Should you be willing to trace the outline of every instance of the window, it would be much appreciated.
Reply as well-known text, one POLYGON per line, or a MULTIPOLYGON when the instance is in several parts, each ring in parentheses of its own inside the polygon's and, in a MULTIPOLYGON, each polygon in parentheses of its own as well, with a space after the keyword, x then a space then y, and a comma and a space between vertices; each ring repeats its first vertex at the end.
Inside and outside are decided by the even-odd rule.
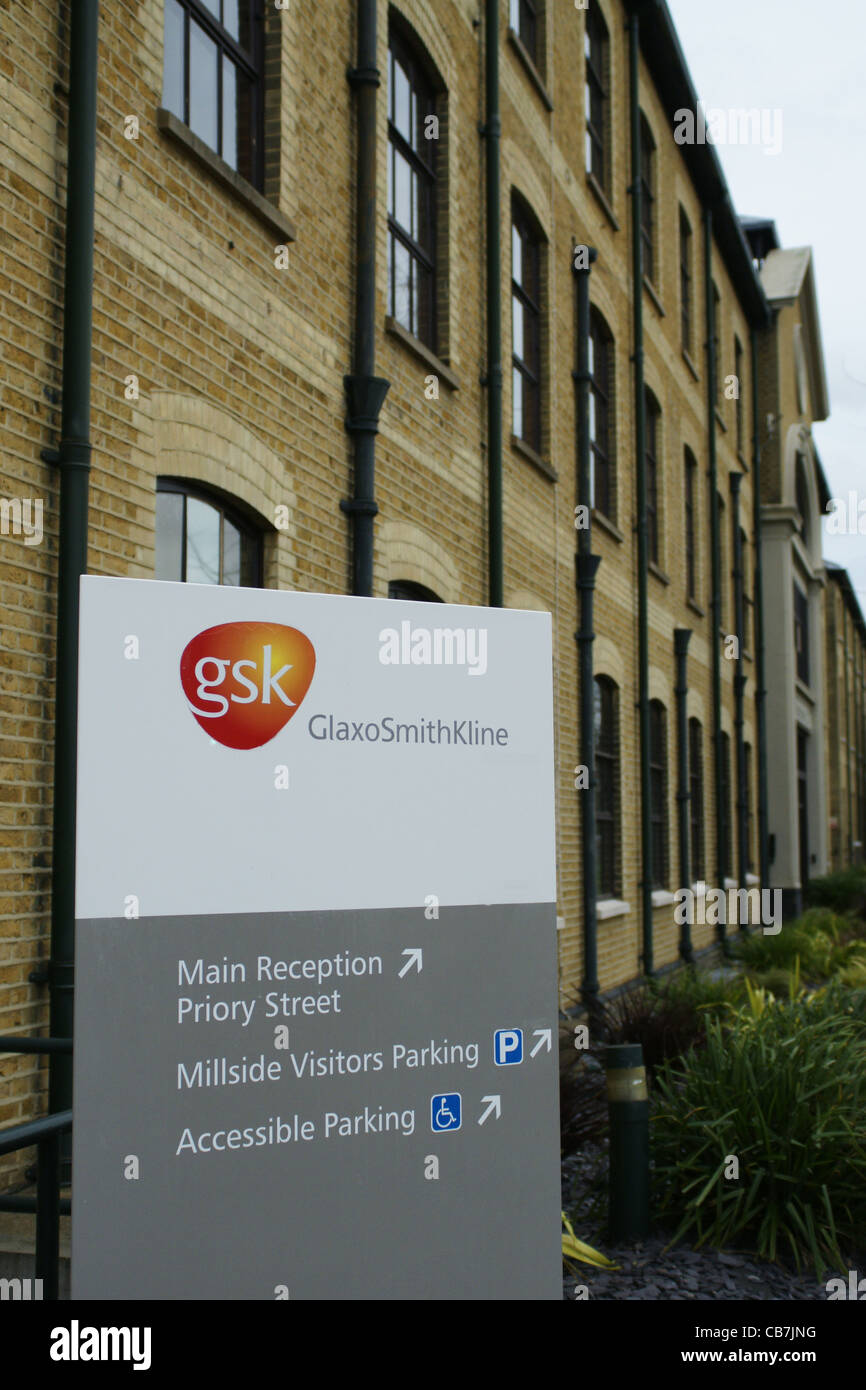
POLYGON ((680 209, 680 286, 681 308, 681 333, 683 350, 689 354, 692 350, 692 279, 691 270, 692 248, 692 232, 688 219, 682 209, 680 209))
POLYGON ((398 580, 389 582, 388 589, 388 599, 434 602, 442 602, 439 596, 427 587, 412 581, 398 580))
POLYGON ((595 677, 594 730, 597 793, 596 800, 596 841, 597 895, 604 897, 615 897, 619 890, 619 875, 618 866, 619 844, 618 822, 619 814, 619 742, 617 686, 607 677, 595 677))
POLYGON ((512 238, 513 433, 539 453, 541 448, 541 272, 541 255, 540 238, 521 204, 515 201, 513 212, 512 238))
POLYGON ((412 47, 392 29, 389 40, 388 71, 388 314, 434 352, 438 350, 436 326, 436 188, 438 140, 430 137, 436 118, 436 97, 434 88, 412 47))
POLYGON ((616 520, 615 474, 613 456, 613 406, 614 364, 613 341, 606 324, 599 313, 592 309, 590 317, 589 352, 590 389, 589 396, 590 424, 590 504, 612 521, 616 520))
POLYGON ((697 537, 698 533, 697 520, 697 463, 690 449, 686 447, 684 452, 685 472, 685 542, 687 597, 695 600, 697 593, 697 537))
POLYGON ((658 565, 660 550, 660 535, 658 493, 659 470, 658 459, 660 436, 660 407, 652 392, 645 388, 646 437, 645 442, 646 476, 646 496, 649 560, 658 565))
POLYGON ((798 453, 796 457, 795 472, 795 483, 796 505, 800 515, 799 533, 804 546, 808 549, 810 542, 810 514, 809 491, 806 473, 806 465, 803 455, 798 453))
POLYGON ((702 730, 700 722, 694 718, 690 718, 688 729, 689 759, 690 829, 690 845, 691 867, 695 880, 702 880, 705 872, 704 851, 704 808, 702 730))
POLYGON ((743 396, 744 387, 743 374, 743 367, 744 357, 742 345, 739 338, 735 336, 734 344, 735 348, 735 369, 737 396, 735 400, 736 412, 736 449, 741 456, 744 452, 744 429, 743 396))
POLYGON ((795 582, 794 587, 794 642, 796 658, 796 675, 808 686, 810 677, 808 615, 808 600, 806 595, 795 582))
POLYGON ((594 177, 603 190, 610 191, 610 175, 607 131, 608 113, 608 32, 597 4, 593 2, 587 14, 585 32, 585 78, 586 168, 594 177))
POLYGON ((722 731, 721 739, 720 793, 721 821, 718 834, 720 887, 724 887, 724 878, 731 876, 733 864, 732 847, 731 790, 731 781, 730 736, 722 731))
POLYGON ((248 587, 259 587, 262 583, 262 551, 261 534, 253 525, 217 496, 177 480, 161 479, 157 483, 156 514, 156 556, 155 575, 156 579, 248 587))
POLYGON ((539 11, 541 7, 538 0, 510 0, 509 9, 509 24, 520 39, 534 64, 539 67, 538 57, 539 11))
POLYGON ((163 104, 232 168, 261 190, 263 179, 263 38, 261 25, 252 0, 165 0, 163 104))
POLYGON ((654 224, 655 144, 646 117, 641 112, 640 121, 640 175, 641 197, 641 235, 643 250, 643 272, 651 280, 655 280, 654 239, 654 224))
POLYGON ((744 743, 745 783, 743 795, 745 806, 746 840, 746 873, 752 872, 754 867, 753 850, 753 804, 751 790, 752 762, 752 752, 750 743, 744 743))
POLYGON ((720 345, 719 332, 720 310, 720 296, 717 288, 713 282, 712 289, 712 321, 710 327, 710 335, 713 346, 713 397, 714 405, 718 408, 720 397, 720 345))
POLYGON ((717 492, 719 541, 719 569, 718 620, 720 631, 727 636, 726 623, 727 605, 726 582, 726 559, 727 539, 725 507, 724 497, 717 492))
POLYGON ((748 539, 745 530, 740 528, 740 542, 742 573, 743 597, 743 616, 742 645, 744 650, 749 650, 751 634, 751 620, 752 600, 750 584, 748 539))
POLYGON ((661 701, 653 700, 650 704, 650 748, 649 752, 651 797, 652 874, 654 888, 662 889, 668 887, 668 788, 666 710, 661 701))

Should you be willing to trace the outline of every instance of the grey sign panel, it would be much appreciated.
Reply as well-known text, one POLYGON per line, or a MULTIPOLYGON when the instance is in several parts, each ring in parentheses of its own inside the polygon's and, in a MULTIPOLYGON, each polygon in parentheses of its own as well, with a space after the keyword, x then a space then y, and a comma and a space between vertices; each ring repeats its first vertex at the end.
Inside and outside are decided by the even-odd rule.
POLYGON ((558 1134, 555 926, 550 903, 440 909, 438 921, 418 909, 80 921, 78 947, 73 1256, 73 1297, 99 1299, 520 1299, 561 1297, 558 1134))

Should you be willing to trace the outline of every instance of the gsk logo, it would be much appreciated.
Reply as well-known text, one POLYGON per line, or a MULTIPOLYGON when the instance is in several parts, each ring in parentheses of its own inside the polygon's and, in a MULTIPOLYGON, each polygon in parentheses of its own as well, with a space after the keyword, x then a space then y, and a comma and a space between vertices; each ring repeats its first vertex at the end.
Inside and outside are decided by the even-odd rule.
POLYGON ((215 626, 201 632, 188 643, 181 656, 180 677, 190 710, 202 729, 222 745, 237 749, 251 749, 269 742, 289 721, 304 699, 315 671, 315 652, 311 641, 299 630, 279 624, 262 622, 237 622, 215 626))

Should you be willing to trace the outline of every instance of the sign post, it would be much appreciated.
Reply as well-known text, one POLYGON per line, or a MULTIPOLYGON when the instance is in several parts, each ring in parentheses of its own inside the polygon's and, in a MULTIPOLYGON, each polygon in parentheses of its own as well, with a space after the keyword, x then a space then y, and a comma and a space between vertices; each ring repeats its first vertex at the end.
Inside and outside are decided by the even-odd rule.
POLYGON ((72 1276, 75 1299, 561 1298, 551 639, 549 614, 89 577, 81 581, 72 1276))

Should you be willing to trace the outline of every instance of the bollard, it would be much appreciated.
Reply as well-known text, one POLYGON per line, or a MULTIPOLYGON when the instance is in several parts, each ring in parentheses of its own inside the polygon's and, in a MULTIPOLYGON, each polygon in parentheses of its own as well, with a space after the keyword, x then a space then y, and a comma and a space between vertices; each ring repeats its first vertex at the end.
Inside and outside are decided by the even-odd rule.
POLYGON ((608 1045, 605 1058, 609 1119, 609 1228, 611 1241, 628 1241, 645 1237, 649 1230, 649 1112, 645 1068, 640 1044, 608 1045))

